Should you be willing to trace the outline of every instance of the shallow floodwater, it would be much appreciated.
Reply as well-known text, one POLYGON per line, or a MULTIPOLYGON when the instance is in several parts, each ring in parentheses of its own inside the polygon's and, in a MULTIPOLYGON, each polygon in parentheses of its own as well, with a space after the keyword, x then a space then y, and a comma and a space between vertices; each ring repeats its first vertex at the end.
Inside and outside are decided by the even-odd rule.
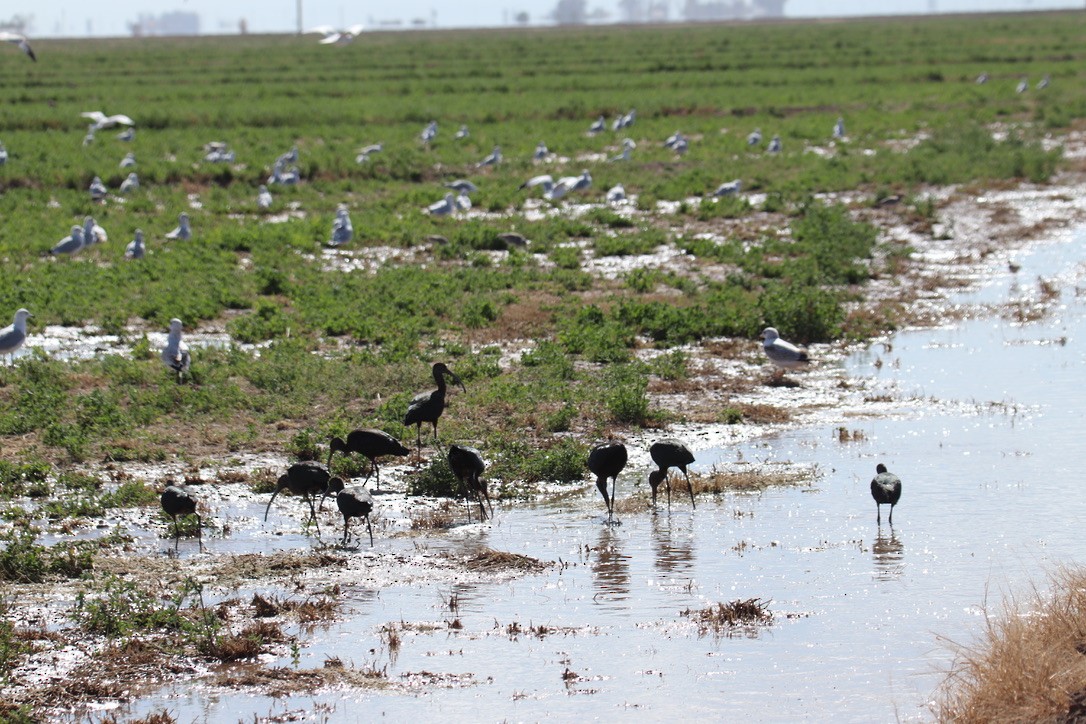
MULTIPOLYGON (((281 699, 168 687, 132 707, 133 714, 166 707, 181 721, 234 721, 269 715, 333 721, 454 721, 603 719, 733 721, 886 721, 930 719, 933 694, 954 653, 944 639, 967 644, 982 631, 984 610, 998 614, 1005 593, 1027 593, 1061 565, 1081 563, 1086 546, 1080 533, 1086 500, 1080 493, 1086 450, 1081 444, 1086 307, 1075 289, 1082 282, 1085 234, 1019 255, 1020 273, 996 272, 990 284, 959 299, 964 303, 994 303, 1038 296, 1037 276, 1059 281, 1061 304, 1043 320, 1020 324, 998 319, 962 322, 952 328, 904 332, 848 359, 844 367, 863 394, 888 400, 880 419, 829 417, 825 423, 711 450, 697 450, 697 469, 744 460, 816 464, 821 474, 812 486, 700 499, 695 512, 681 494, 670 511, 621 515, 621 525, 604 526, 595 488, 559 504, 499 510, 493 525, 462 527, 443 541, 377 540, 378 549, 425 545, 468 551, 483 545, 562 564, 508 583, 342 589, 344 620, 306 635, 297 661, 281 660, 280 666, 320 667, 332 656, 351 666, 385 668, 391 681, 409 673, 428 681, 414 693, 385 693, 354 689, 281 699), (704 637, 679 611, 754 597, 769 601, 776 621, 752 634, 704 637), (869 483, 880 461, 903 478, 904 492, 893 526, 876 524, 869 483), (439 623, 433 631, 404 631, 397 653, 381 644, 381 625, 439 623), (527 629, 543 625, 542 637, 527 629)), ((618 483, 620 500, 638 477, 629 471, 618 483)), ((278 544, 305 546, 303 539, 283 539, 278 544)), ((364 547, 352 564, 366 566, 364 547)))

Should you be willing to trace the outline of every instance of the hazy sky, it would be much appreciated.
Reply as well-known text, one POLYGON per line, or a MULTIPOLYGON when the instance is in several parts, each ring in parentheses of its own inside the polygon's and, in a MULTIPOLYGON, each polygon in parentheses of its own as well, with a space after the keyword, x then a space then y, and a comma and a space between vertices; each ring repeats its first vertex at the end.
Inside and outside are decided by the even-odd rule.
MULTIPOLYGON (((71 0, 5 0, 0 11, 0 21, 17 14, 33 17, 33 36, 115 36, 128 34, 128 24, 142 14, 156 15, 177 10, 198 13, 203 33, 236 32, 240 18, 246 20, 250 33, 291 32, 296 28, 296 0, 110 0, 100 3, 75 2, 71 0)), ((399 0, 394 3, 364 3, 339 0, 303 0, 303 26, 325 25, 346 26, 355 24, 376 25, 382 21, 399 20, 406 26, 414 19, 435 20, 438 27, 493 26, 508 24, 517 12, 527 11, 533 24, 550 24, 546 18, 557 0, 469 0, 465 2, 436 2, 432 0, 399 0)), ((939 12, 1030 10, 1058 8, 1082 8, 1082 0, 890 0, 874 5, 867 0, 786 0, 785 13, 787 17, 808 17, 826 15, 914 14, 927 12, 933 7, 939 12)), ((618 0, 588 0, 589 11, 598 8, 611 12, 613 21, 618 19, 618 0)), ((680 19, 683 0, 670 0, 672 19, 680 19)))

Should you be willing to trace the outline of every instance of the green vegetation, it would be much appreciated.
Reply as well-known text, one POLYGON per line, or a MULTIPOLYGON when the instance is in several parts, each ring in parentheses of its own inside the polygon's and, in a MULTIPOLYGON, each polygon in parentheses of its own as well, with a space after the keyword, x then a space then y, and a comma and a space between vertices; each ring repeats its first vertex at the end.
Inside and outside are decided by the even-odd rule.
MULTIPOLYGON (((28 437, 34 446, 25 458, 0 464, 0 498, 50 495, 41 460, 159 460, 197 444, 219 450, 275 448, 313 459, 330 436, 366 423, 409 440, 401 421, 408 398, 428 385, 428 362, 442 358, 466 380, 468 392, 453 395, 442 436, 480 441, 509 485, 539 477, 548 466, 507 441, 518 436, 543 455, 563 446, 554 435, 660 423, 646 391, 653 377, 674 381, 686 377, 685 357, 669 351, 646 367, 633 353, 646 342, 666 350, 720 335, 753 339, 767 323, 799 343, 878 333, 893 316, 846 318, 841 302, 858 298, 868 277, 900 262, 848 208, 813 200, 821 192, 855 190, 912 197, 924 184, 1046 179, 1056 169, 1060 153, 1041 149, 1041 135, 1067 130, 1086 109, 1086 88, 1078 81, 1084 20, 1078 13, 805 24, 377 34, 334 53, 307 38, 267 37, 39 42, 43 62, 0 65, 3 139, 12 156, 0 170, 0 315, 25 305, 35 313, 31 326, 91 324, 122 337, 132 354, 63 361, 35 351, 0 371, 0 435, 28 437), (175 316, 191 328, 210 322, 225 328, 239 346, 194 348, 191 377, 180 385, 164 372, 146 332, 160 331, 175 316), (593 188, 574 195, 592 205, 580 215, 516 189, 531 174, 576 174, 586 166, 594 176, 593 188), (586 127, 599 113, 610 117, 636 106, 633 157, 620 165, 591 161, 621 142, 611 133, 588 137, 586 127), (455 176, 475 180, 477 217, 440 219, 421 213, 455 176), (672 244, 697 262, 684 270, 635 265, 613 279, 588 272, 598 260, 619 262, 672 244), (89 213, 111 237, 72 259, 41 258, 44 251, 89 213), (116 189, 123 175, 116 162, 130 148, 137 157, 142 189, 123 200, 92 203, 85 189, 94 174, 116 189), (107 130, 83 147, 87 103, 137 119, 136 140, 123 145, 107 130), (274 158, 297 145, 301 184, 271 187, 276 201, 268 213, 257 208, 254 189, 268 177, 274 158), (356 238, 334 257, 322 250, 338 203, 349 205, 356 238), (498 367, 498 347, 478 349, 478 338, 494 341, 530 336, 538 345, 519 362, 498 367), (755 207, 745 196, 698 200, 732 177, 766 198, 755 207), (745 137, 755 127, 785 139, 776 157, 747 149, 745 137), (125 263, 120 249, 138 227, 147 232, 148 258, 125 263), (190 243, 163 241, 180 210, 190 213, 195 237, 190 243), (237 164, 205 163, 202 146, 213 139, 229 142, 237 164), (638 201, 627 209, 602 205, 603 190, 619 180, 638 201), (537 138, 571 162, 540 167, 528 159, 537 138), (1044 92, 1012 93, 1019 76, 1048 73, 1053 81, 1044 92), (660 142, 677 127, 694 140, 680 159, 660 142), (773 213, 774 232, 737 231, 745 218, 773 213), (505 253, 499 234, 514 229, 532 240, 529 248, 505 253), (496 143, 507 161, 483 172, 473 166, 496 143), (354 163, 354 149, 379 140, 385 147, 365 164, 354 163), (417 134, 433 118, 441 124, 437 140, 425 147, 417 134), (830 142, 836 117, 846 118, 848 141, 830 142), (454 144, 450 128, 469 123, 471 139, 454 144), (657 201, 677 202, 678 213, 657 213, 657 201)), ((129 503, 81 493, 49 515, 91 514, 96 507, 150 502, 137 490, 129 503)), ((571 472, 556 461, 543 479, 568 480, 571 472)), ((363 469, 345 457, 336 466, 345 473, 363 469)), ((936 209, 917 203, 915 212, 930 220, 936 209)))

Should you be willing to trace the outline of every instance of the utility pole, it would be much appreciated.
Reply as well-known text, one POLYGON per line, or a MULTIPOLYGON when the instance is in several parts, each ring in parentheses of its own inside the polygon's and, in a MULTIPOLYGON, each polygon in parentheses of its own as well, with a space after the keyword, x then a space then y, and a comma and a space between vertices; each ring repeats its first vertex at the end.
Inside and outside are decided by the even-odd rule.
POLYGON ((302 4, 302 0, 296 0, 297 28, 297 33, 301 36, 303 33, 303 21, 302 4))

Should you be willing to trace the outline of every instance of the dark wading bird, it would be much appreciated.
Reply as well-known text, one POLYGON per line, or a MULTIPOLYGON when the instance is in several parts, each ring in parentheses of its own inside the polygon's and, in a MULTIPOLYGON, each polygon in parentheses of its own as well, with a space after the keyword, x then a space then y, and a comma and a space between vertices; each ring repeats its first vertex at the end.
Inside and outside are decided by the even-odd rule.
POLYGON ((180 534, 180 530, 178 526, 177 517, 183 515, 196 515, 198 525, 197 529, 200 546, 202 551, 202 519, 196 512, 197 500, 188 487, 183 485, 170 485, 162 492, 160 500, 162 508, 167 515, 171 516, 174 524, 175 552, 178 546, 180 534))
POLYGON ((308 503, 311 511, 311 518, 316 526, 319 537, 319 525, 313 501, 313 496, 321 494, 328 488, 331 476, 326 468, 313 461, 305 461, 293 464, 289 467, 287 472, 278 479, 275 490, 266 508, 264 520, 266 521, 270 507, 276 496, 285 488, 294 494, 302 496, 308 503))
POLYGON ((319 508, 323 507, 324 498, 334 495, 336 499, 337 505, 344 518, 344 533, 341 545, 346 545, 349 539, 349 531, 348 526, 350 518, 365 518, 371 544, 373 547, 373 536, 370 515, 374 506, 372 495, 365 488, 358 486, 345 487, 344 482, 339 477, 333 477, 328 481, 328 485, 324 492, 319 508))
POLYGON ((381 430, 373 429, 356 429, 348 434, 345 441, 339 437, 333 437, 330 442, 330 446, 327 469, 331 470, 332 457, 335 452, 342 452, 346 454, 359 453, 370 461, 371 469, 362 485, 366 484, 371 476, 376 475, 378 490, 380 486, 380 476, 376 458, 389 455, 402 457, 409 455, 409 449, 402 445, 399 440, 381 430))
MULTIPOLYGON (((487 520, 487 514, 483 504, 484 500, 489 508, 491 517, 493 516, 493 509, 488 493, 486 481, 479 478, 485 469, 485 463, 479 451, 472 447, 456 445, 451 445, 448 452, 448 461, 451 468, 458 479, 466 488, 471 499, 478 502, 480 509, 480 521, 487 520)), ((470 501, 469 503, 469 523, 470 521, 470 501)))
POLYGON ((657 490, 661 482, 665 483, 667 494, 668 509, 670 510, 670 482, 667 471, 672 467, 678 468, 684 475, 686 479, 691 499, 692 507, 696 508, 694 500, 694 494, 686 466, 694 462, 694 456, 686 446, 677 440, 668 438, 658 441, 650 447, 650 455, 653 461, 659 466, 659 470, 649 473, 649 481, 651 488, 653 506, 656 507, 657 490))
POLYGON ((417 428, 417 448, 421 459, 421 425, 425 422, 432 423, 435 441, 440 449, 440 441, 438 437, 437 426, 438 420, 445 408, 446 386, 445 375, 450 376, 466 393, 466 389, 458 376, 450 370, 444 363, 438 362, 433 365, 432 372, 438 389, 417 394, 410 403, 403 423, 406 427, 414 423, 417 428))
POLYGON ((876 470, 877 474, 871 482, 871 493, 877 505, 877 524, 881 524, 881 504, 890 504, 889 523, 892 527, 892 516, 893 508, 900 500, 902 489, 902 484, 899 477, 889 472, 884 464, 879 463, 876 470))
POLYGON ((608 513, 608 522, 613 522, 613 513, 615 490, 617 483, 617 477, 624 468, 628 459, 627 451, 623 443, 612 441, 595 445, 588 457, 588 468, 597 478, 597 487, 603 496, 608 513), (612 489, 610 497, 607 492, 607 478, 612 478, 612 489))

